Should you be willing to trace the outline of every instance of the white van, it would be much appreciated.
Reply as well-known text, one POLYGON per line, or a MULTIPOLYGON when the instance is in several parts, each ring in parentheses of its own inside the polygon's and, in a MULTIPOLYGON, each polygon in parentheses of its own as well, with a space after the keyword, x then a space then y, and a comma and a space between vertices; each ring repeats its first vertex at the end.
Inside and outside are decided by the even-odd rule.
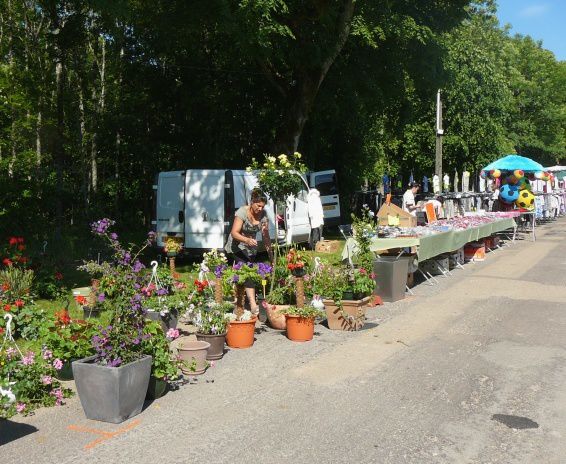
POLYGON ((312 172, 307 173, 308 184, 311 188, 315 188, 320 191, 320 196, 323 208, 325 226, 337 226, 341 224, 341 213, 336 172, 334 169, 328 170, 312 172))
MULTIPOLYGON (((248 203, 252 189, 258 185, 256 176, 243 170, 221 170, 194 169, 183 171, 162 172, 157 175, 157 180, 154 186, 154 219, 152 223, 157 234, 157 247, 163 247, 167 236, 183 238, 185 253, 200 254, 211 249, 222 249, 230 232, 235 213, 239 207, 248 203)), ((284 210, 277 212, 284 217, 279 236, 279 244, 306 243, 313 247, 320 238, 320 228, 312 229, 310 223, 307 199, 309 188, 303 178, 304 188, 296 197, 290 197, 286 199, 284 210)), ((275 215, 273 202, 269 199, 266 209, 269 221, 270 238, 275 239, 275 215)), ((258 234, 258 242, 261 242, 261 234, 258 234)))

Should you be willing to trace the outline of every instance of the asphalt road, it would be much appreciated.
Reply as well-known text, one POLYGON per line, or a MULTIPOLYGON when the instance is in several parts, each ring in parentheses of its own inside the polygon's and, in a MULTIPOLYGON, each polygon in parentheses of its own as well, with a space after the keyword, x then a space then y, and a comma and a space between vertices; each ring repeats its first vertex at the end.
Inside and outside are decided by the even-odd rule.
POLYGON ((368 329, 355 333, 333 332, 318 324, 314 341, 305 344, 291 343, 282 333, 262 328, 252 349, 230 352, 204 375, 148 405, 140 415, 123 424, 114 425, 85 420, 77 397, 69 400, 65 406, 40 410, 33 416, 0 423, 0 461, 4 463, 198 463, 350 463, 566 463, 566 222, 564 218, 537 229, 538 241, 523 240, 488 255, 486 262, 467 265, 433 287, 423 284, 416 287, 414 296, 369 311, 368 329))

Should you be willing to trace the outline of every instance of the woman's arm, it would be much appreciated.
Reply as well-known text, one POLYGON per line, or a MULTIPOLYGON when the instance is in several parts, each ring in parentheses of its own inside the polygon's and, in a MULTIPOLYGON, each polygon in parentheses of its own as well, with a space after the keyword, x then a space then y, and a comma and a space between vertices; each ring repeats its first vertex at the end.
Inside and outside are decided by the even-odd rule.
POLYGON ((243 221, 240 217, 236 216, 234 220, 233 225, 231 231, 231 235, 234 239, 247 245, 248 246, 257 246, 257 241, 253 238, 247 237, 241 233, 243 225, 243 221))

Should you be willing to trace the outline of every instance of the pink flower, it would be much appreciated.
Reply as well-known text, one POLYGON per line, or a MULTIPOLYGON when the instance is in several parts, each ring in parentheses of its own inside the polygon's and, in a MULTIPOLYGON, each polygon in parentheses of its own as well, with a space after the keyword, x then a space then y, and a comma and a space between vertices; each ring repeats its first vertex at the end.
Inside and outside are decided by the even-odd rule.
POLYGON ((16 411, 19 413, 23 412, 25 410, 26 406, 26 404, 24 403, 18 402, 16 406, 16 411))
POLYGON ((55 396, 56 400, 56 405, 58 405, 58 406, 62 404, 63 396, 63 392, 61 388, 56 388, 58 389, 54 389, 51 393, 51 395, 55 396))
POLYGON ((24 358, 23 357, 22 363, 27 366, 27 365, 31 365, 34 363, 35 359, 35 353, 31 351, 30 350, 24 358))
POLYGON ((52 351, 48 350, 49 349, 45 349, 42 351, 42 355, 43 359, 47 360, 52 358, 53 354, 52 351))
POLYGON ((53 379, 52 378, 50 375, 42 375, 42 376, 41 380, 43 385, 48 385, 52 384, 53 379))
POLYGON ((174 340, 179 337, 180 334, 178 329, 171 328, 167 331, 166 336, 166 337, 172 340, 174 340))
POLYGON ((55 359, 53 362, 53 367, 57 370, 61 370, 63 366, 63 362, 59 359, 55 359))
POLYGON ((11 347, 6 350, 7 359, 10 360, 17 354, 17 350, 14 348, 11 347))

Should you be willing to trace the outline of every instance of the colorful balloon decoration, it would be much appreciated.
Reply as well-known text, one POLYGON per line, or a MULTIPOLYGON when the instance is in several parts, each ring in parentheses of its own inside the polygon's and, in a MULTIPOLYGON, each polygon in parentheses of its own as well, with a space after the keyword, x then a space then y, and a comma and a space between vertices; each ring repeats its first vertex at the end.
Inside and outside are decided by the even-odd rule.
POLYGON ((524 190, 520 191, 518 199, 516 201, 516 205, 521 208, 526 209, 531 209, 533 206, 535 199, 534 195, 528 190, 524 190))
POLYGON ((506 203, 512 203, 516 201, 519 197, 519 191, 518 187, 510 184, 506 184, 500 187, 499 196, 502 201, 506 203))
POLYGON ((523 171, 519 169, 514 171, 514 176, 518 179, 520 179, 524 177, 524 171, 523 171))
POLYGON ((486 179, 488 177, 488 173, 485 173, 487 172, 483 170, 480 172, 480 176, 482 179, 486 179))
POLYGON ((507 177, 507 183, 514 185, 517 184, 518 180, 516 176, 513 174, 507 177))
POLYGON ((496 169, 491 172, 491 176, 494 178, 499 178, 501 175, 501 171, 498 169, 496 169))
POLYGON ((535 173, 535 178, 538 179, 542 179, 544 174, 543 172, 539 171, 535 173))

